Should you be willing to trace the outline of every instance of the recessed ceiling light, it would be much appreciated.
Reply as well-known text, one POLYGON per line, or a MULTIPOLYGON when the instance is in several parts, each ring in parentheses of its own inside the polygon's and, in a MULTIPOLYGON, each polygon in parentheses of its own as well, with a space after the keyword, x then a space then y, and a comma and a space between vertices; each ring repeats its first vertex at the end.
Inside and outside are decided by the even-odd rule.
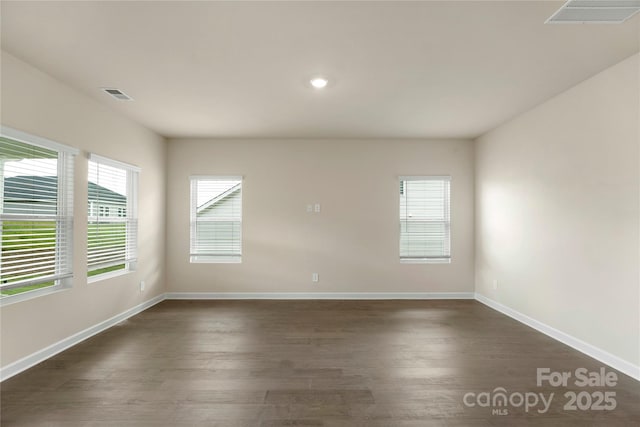
POLYGON ((318 89, 322 89, 326 87, 328 83, 328 79, 327 79, 323 77, 315 77, 310 80, 310 84, 315 88, 318 89))

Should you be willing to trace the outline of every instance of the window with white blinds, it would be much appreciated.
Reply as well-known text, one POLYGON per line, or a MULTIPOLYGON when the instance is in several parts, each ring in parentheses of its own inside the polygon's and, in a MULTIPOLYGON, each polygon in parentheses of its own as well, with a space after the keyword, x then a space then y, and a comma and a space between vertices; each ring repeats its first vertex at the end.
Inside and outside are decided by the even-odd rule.
POLYGON ((401 262, 450 262, 450 177, 400 177, 400 256, 401 262))
POLYGON ((36 295, 49 292, 60 287, 70 286, 73 273, 72 263, 73 227, 73 160, 77 150, 48 140, 8 128, 2 127, 0 139, 0 238, 2 245, 0 256, 0 295, 3 300, 19 298, 23 295, 36 295))
POLYGON ((190 262, 216 262, 226 263, 241 262, 242 248, 242 177, 191 177, 191 215, 190 262))
POLYGON ((137 231, 138 227, 137 208, 137 185, 139 169, 137 167, 92 154, 89 159, 88 172, 88 221, 87 240, 88 276, 97 279, 105 276, 134 270, 137 259, 137 231))

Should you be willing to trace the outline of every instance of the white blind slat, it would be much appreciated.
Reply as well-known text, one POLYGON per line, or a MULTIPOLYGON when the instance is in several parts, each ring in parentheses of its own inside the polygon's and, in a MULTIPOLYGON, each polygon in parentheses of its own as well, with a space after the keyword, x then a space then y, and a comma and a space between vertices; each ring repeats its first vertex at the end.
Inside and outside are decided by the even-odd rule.
POLYGON ((450 181, 448 177, 416 177, 414 178, 401 178, 400 185, 400 259, 431 260, 450 260, 450 181))
POLYGON ((237 261, 241 258, 242 250, 242 177, 191 177, 191 223, 190 250, 192 262, 203 261, 211 261, 232 262, 237 261))
POLYGON ((75 150, 53 142, 18 132, 19 140, 13 138, 7 128, 3 128, 0 140, 0 239, 2 243, 0 254, 0 294, 4 297, 38 288, 57 285, 61 280, 72 276, 73 206, 73 154, 75 150), (31 137, 35 143, 27 142, 31 137))
POLYGON ((138 224, 136 203, 137 177, 139 169, 121 162, 113 161, 92 154, 90 157, 88 175, 88 216, 87 245, 88 271, 89 277, 115 270, 130 270, 137 259, 137 232, 138 224))

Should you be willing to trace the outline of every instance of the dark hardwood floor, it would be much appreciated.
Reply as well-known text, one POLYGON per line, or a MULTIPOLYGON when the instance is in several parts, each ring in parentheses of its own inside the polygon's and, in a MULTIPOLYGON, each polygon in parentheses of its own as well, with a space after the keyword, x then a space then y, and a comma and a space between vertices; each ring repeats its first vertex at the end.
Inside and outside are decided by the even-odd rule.
POLYGON ((576 387, 572 378, 566 387, 536 386, 536 368, 549 368, 553 371, 598 370, 604 365, 474 301, 166 301, 2 383, 1 388, 2 426, 222 426, 226 427, 327 426, 407 427, 454 426, 640 426, 640 383, 607 367, 619 376, 616 387, 576 387), (492 414, 492 407, 465 406, 464 397, 472 404, 502 386, 517 405, 520 401, 516 393, 533 401, 533 394, 554 395, 549 410, 541 414, 542 403, 528 409, 518 405, 495 406, 509 415, 492 414), (615 392, 615 410, 564 410, 566 392, 588 393, 581 398, 583 407, 595 392, 615 392))

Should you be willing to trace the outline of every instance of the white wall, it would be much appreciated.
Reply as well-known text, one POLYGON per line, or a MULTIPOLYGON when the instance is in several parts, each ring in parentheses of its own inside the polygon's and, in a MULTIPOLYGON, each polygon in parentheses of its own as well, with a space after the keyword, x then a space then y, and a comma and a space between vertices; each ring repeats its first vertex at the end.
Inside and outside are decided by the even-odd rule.
POLYGON ((635 55, 593 77, 479 138, 476 149, 476 290, 483 295, 640 367, 639 266, 639 116, 639 56, 635 55), (498 290, 493 289, 493 279, 498 279, 498 290))
POLYGON ((165 285, 164 258, 165 232, 165 183, 166 143, 162 138, 134 123, 119 116, 106 107, 66 86, 11 55, 3 52, 1 65, 2 91, 2 124, 17 129, 53 140, 82 150, 75 163, 74 230, 74 279, 72 289, 1 307, 1 362, 3 367, 9 364, 163 293, 165 285), (92 152, 141 167, 139 194, 139 254, 138 271, 90 284, 86 281, 87 152, 92 152), (146 290, 140 293, 138 285, 140 280, 146 280, 146 290))
POLYGON ((467 141, 344 140, 169 140, 167 265, 169 292, 473 292, 473 142, 467 141), (189 264, 189 179, 190 175, 243 175, 243 259, 241 264, 189 264), (447 175, 452 175, 452 264, 412 265, 399 263, 399 175, 447 175), (308 203, 320 203, 322 212, 318 214, 306 213, 308 203), (312 283, 311 272, 319 272, 320 282, 312 283))

